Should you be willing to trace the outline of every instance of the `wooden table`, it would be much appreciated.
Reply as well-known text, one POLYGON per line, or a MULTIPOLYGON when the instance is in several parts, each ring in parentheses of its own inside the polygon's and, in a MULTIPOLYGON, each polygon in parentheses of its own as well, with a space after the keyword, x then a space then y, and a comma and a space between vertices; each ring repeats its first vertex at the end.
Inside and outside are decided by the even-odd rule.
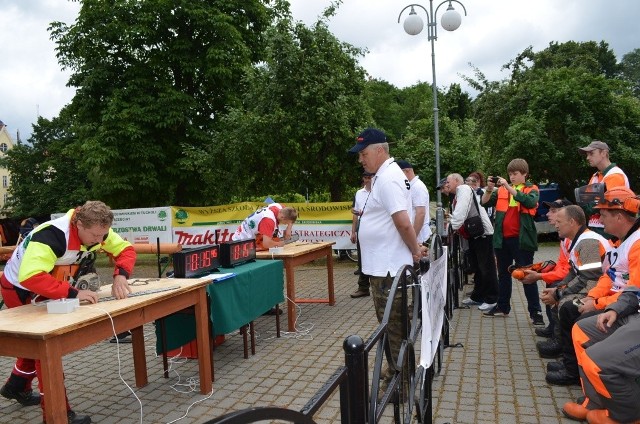
MULTIPOLYGON (((198 354, 201 393, 208 394, 212 389, 211 353, 209 344, 206 287, 211 281, 200 279, 146 279, 149 284, 132 286, 133 291, 143 291, 171 286, 180 286, 172 290, 118 300, 100 302, 96 305, 87 305, 67 314, 48 314, 46 305, 28 305, 0 311, 0 355, 37 359, 41 361, 43 391, 46 395, 46 422, 55 424, 67 422, 62 361, 63 356, 113 336, 112 323, 105 311, 111 315, 116 334, 131 329, 136 386, 140 387, 148 384, 143 330, 142 325, 191 306, 195 307, 198 354)), ((110 285, 102 288, 100 297, 110 296, 110 285)))
POLYGON ((279 259, 283 261, 286 275, 288 326, 288 331, 296 331, 295 326, 295 303, 327 303, 332 306, 335 305, 335 301, 333 271, 333 257, 332 246, 336 242, 325 242, 311 243, 296 242, 285 245, 282 253, 273 254, 268 251, 256 252, 257 259, 279 259), (328 294, 328 298, 316 299, 318 298, 295 298, 295 284, 294 267, 304 264, 326 256, 327 262, 328 294))

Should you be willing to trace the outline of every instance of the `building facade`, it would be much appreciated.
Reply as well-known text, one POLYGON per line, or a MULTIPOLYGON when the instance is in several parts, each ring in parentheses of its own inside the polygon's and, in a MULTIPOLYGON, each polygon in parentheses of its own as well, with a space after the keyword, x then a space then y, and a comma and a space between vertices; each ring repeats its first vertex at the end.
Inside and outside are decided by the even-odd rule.
MULTIPOLYGON (((8 198, 8 189, 11 182, 9 170, 6 167, 0 166, 0 208, 3 208, 8 198)), ((6 125, 0 120, 0 157, 4 157, 8 150, 14 147, 14 142, 11 137, 6 125)), ((0 217, 5 217, 1 213, 0 217)))

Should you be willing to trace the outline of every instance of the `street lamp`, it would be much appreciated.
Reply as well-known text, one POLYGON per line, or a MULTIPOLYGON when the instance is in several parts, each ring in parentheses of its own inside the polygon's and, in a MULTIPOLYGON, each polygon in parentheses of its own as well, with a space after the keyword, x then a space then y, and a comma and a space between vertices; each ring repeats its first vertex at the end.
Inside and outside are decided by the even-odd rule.
MULTIPOLYGON (((448 31, 454 31, 461 25, 461 16, 453 7, 452 3, 455 2, 461 6, 466 17, 466 9, 462 3, 456 0, 446 0, 440 3, 436 8, 434 13, 433 4, 433 0, 429 0, 430 10, 428 11, 422 6, 418 4, 411 4, 403 8, 398 17, 398 23, 400 23, 400 18, 406 9, 411 8, 408 16, 405 20, 403 26, 405 31, 410 35, 416 35, 420 33, 424 26, 422 18, 415 11, 415 6, 420 8, 427 14, 428 39, 431 43, 432 69, 432 82, 434 125, 435 152, 436 160, 436 186, 441 179, 440 170, 439 135, 438 105, 436 79, 435 56, 434 41, 437 40, 437 20, 436 18, 438 10, 443 4, 448 3, 447 9, 442 16, 441 23, 444 29, 448 31)), ((437 189, 436 231, 440 236, 444 236, 444 211, 442 207, 441 191, 437 189)))

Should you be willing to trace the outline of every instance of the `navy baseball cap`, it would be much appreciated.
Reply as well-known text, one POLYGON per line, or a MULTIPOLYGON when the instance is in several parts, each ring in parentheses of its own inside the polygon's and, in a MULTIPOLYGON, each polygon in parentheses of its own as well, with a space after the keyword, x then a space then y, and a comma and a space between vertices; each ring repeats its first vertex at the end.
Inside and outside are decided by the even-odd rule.
POLYGON ((545 201, 541 202, 546 206, 551 209, 557 209, 574 204, 568 200, 563 198, 564 199, 558 199, 552 202, 545 201))
POLYGON ((396 160, 396 162, 401 169, 413 169, 413 168, 412 164, 405 160, 396 160))
POLYGON ((357 144, 347 151, 350 153, 357 153, 372 144, 377 144, 386 142, 386 135, 381 131, 377 129, 371 128, 367 128, 358 135, 357 139, 357 144))

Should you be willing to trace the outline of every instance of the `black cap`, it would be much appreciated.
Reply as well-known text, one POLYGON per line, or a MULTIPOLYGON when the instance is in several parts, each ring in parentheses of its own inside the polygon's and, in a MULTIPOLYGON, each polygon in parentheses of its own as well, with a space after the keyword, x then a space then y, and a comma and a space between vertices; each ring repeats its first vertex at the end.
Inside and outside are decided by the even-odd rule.
POLYGON ((447 179, 446 177, 441 179, 436 187, 437 190, 439 190, 447 183, 447 179))
POLYGON ((546 206, 551 209, 558 209, 567 206, 572 205, 573 203, 566 199, 558 199, 552 202, 543 201, 542 203, 546 206))

